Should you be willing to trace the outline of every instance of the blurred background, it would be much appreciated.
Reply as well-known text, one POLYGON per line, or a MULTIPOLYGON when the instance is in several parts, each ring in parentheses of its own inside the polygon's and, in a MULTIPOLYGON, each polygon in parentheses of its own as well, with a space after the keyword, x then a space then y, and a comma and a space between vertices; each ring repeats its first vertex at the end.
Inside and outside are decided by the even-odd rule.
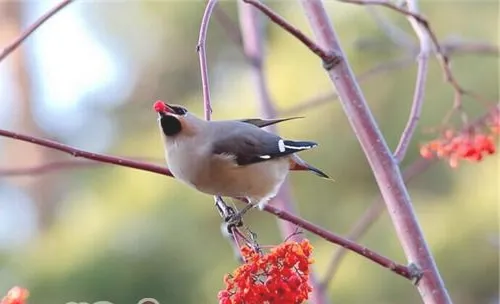
MULTIPOLYGON (((162 303, 216 303, 223 276, 237 266, 229 243, 220 234, 220 220, 210 196, 200 194, 170 178, 147 172, 79 160, 62 169, 12 176, 10 169, 24 169, 67 160, 77 161, 65 154, 6 138, 0 138, 0 256, 0 295, 16 284, 30 289, 30 304, 109 301, 113 303, 135 303, 148 296, 162 303)), ((195 50, 204 1, 134 1, 76 1, 52 18, 0 65, 0 127, 69 144, 89 151, 145 159, 162 165, 163 152, 152 104, 157 98, 184 105, 197 114, 203 116, 198 57, 195 50)), ((332 87, 317 58, 292 37, 264 19, 266 44, 265 71, 271 97, 281 115, 303 115, 307 118, 277 126, 284 137, 318 141, 321 147, 302 156, 334 177, 334 184, 307 174, 294 174, 290 179, 296 207, 303 217, 339 234, 345 234, 379 193, 367 162, 338 102, 333 100, 294 112, 288 110, 307 99, 332 92, 332 87)), ((499 158, 495 155, 478 164, 465 163, 455 170, 442 161, 411 181, 409 188, 422 228, 455 304, 498 303, 498 244, 499 158)), ((353 69, 358 76, 380 64, 415 55, 398 45, 417 42, 406 18, 383 9, 370 11, 363 7, 329 1, 325 2, 353 69), (387 34, 387 23, 400 30, 392 39, 387 34)), ((226 27, 212 18, 207 44, 214 119, 242 118, 260 116, 255 87, 240 47, 229 38, 226 27)), ((421 303, 418 292, 408 281, 350 252, 327 290, 334 303, 421 303)), ((488 1, 421 1, 421 7, 441 41, 498 43, 498 2, 488 1)), ((414 88, 416 65, 412 58, 396 68, 367 78, 360 84, 390 146, 394 148, 407 119, 414 88)), ((418 160, 418 145, 435 137, 425 131, 438 125, 453 103, 453 90, 442 81, 441 71, 433 57, 430 68, 423 117, 403 166, 418 160)), ((453 71, 464 87, 498 101, 498 58, 494 55, 455 52, 452 58, 453 71)), ((0 46, 7 45, 57 1, 0 1, 0 46)), ((389 218, 384 214, 359 242, 402 263, 406 261, 389 218)), ((281 239, 274 216, 255 210, 246 221, 264 245, 278 244, 281 239)), ((276 1, 269 4, 299 28, 311 34, 300 5, 276 1)), ((322 277, 335 246, 307 233, 315 248, 315 270, 322 277)), ((219 3, 234 24, 231 31, 238 31, 238 13, 235 1, 219 3)), ((486 108, 466 97, 464 104, 471 118, 481 115, 486 108)))

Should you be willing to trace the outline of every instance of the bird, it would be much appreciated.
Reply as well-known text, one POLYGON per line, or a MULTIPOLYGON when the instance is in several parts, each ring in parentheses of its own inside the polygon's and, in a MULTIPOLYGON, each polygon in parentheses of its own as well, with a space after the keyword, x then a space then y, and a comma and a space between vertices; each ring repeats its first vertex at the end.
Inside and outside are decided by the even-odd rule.
POLYGON ((165 159, 168 167, 175 178, 201 192, 216 196, 246 198, 249 203, 237 214, 240 218, 246 211, 256 206, 262 210, 271 198, 275 197, 290 170, 305 171, 311 172, 322 178, 331 179, 328 175, 307 163, 295 154, 316 147, 317 143, 310 141, 297 141, 285 139, 261 128, 302 117, 293 117, 277 119, 264 119, 254 118, 234 120, 217 120, 207 121, 196 116, 180 105, 168 104, 158 99, 153 106, 154 111, 158 114, 158 124, 164 146, 165 159))

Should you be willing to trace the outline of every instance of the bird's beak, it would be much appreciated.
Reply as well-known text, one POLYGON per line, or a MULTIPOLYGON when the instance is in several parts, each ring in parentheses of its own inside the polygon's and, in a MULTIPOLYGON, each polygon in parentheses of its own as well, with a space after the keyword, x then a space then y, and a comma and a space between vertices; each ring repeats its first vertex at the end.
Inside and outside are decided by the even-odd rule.
POLYGON ((173 109, 166 103, 162 101, 158 100, 159 101, 156 101, 153 107, 156 112, 157 112, 159 116, 171 115, 175 113, 173 109))
POLYGON ((165 106, 166 106, 163 112, 166 115, 170 114, 174 114, 174 112, 172 108, 167 104, 165 102, 165 106))

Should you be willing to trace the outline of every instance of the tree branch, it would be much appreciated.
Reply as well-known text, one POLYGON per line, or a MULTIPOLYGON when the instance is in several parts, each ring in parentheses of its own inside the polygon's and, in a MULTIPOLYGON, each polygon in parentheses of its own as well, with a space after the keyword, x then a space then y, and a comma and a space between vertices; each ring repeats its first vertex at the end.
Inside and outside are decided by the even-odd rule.
POLYGON ((499 56, 500 54, 499 46, 491 44, 486 42, 474 41, 464 41, 460 39, 449 38, 441 44, 443 52, 449 55, 458 54, 479 54, 484 55, 499 56))
MULTIPOLYGON (((431 48, 429 35, 424 27, 413 17, 409 15, 408 19, 416 34, 419 40, 420 46, 420 52, 418 56, 418 70, 417 74, 413 100, 409 117, 406 126, 402 133, 400 140, 394 153, 394 156, 398 162, 401 162, 404 158, 420 118, 425 94, 425 88, 427 77, 429 57, 432 50, 431 48)), ((413 13, 418 13, 418 4, 417 0, 407 0, 409 10, 413 13)))
POLYGON ((169 169, 165 167, 143 162, 112 156, 84 151, 76 148, 52 141, 31 136, 0 129, 0 136, 7 137, 14 139, 57 150, 68 154, 74 157, 87 159, 109 164, 132 168, 156 173, 169 176, 173 176, 172 175, 169 169))
POLYGON ((208 27, 211 15, 214 8, 217 3, 217 0, 209 0, 206 6, 205 11, 202 18, 200 29, 199 38, 196 50, 197 50, 199 57, 201 75, 202 85, 203 98, 204 102, 204 112, 206 120, 210 120, 212 111, 210 95, 209 80, 207 64, 206 51, 206 38, 208 30, 208 27))
POLYGON ((55 6, 49 11, 43 15, 34 23, 22 34, 14 41, 11 44, 4 48, 0 54, 0 62, 4 60, 7 56, 20 46, 25 40, 43 24, 61 10, 69 4, 75 0, 64 0, 55 6))
MULTIPOLYGON (((144 162, 131 160, 107 155, 89 152, 52 141, 38 138, 1 129, 0 130, 0 136, 14 139, 45 147, 63 152, 73 156, 119 166, 126 167, 173 177, 168 168, 144 162)), ((387 267, 404 277, 410 278, 411 271, 407 268, 392 261, 360 245, 345 239, 288 212, 271 206, 267 204, 264 210, 286 221, 288 221, 330 242, 337 244, 355 252, 373 261, 382 266, 387 267)))

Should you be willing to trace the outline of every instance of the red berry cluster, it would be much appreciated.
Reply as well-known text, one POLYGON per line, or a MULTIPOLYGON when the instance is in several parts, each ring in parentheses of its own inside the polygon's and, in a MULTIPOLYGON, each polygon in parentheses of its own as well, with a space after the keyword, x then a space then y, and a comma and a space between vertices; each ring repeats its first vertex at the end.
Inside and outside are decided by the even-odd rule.
POLYGON ((0 302, 0 304, 25 304, 27 299, 29 295, 29 291, 27 289, 16 286, 9 290, 7 294, 0 302))
POLYGON ((483 134, 478 128, 467 132, 456 133, 452 130, 447 130, 442 138, 435 139, 421 146, 420 151, 421 156, 428 159, 431 159, 437 156, 439 158, 448 160, 449 164, 452 168, 457 168, 459 160, 466 160, 474 162, 480 162, 485 156, 493 154, 496 152, 495 140, 493 135, 489 134, 483 134))
POLYGON ((262 303, 297 304, 302 303, 308 299, 308 294, 312 289, 308 282, 309 274, 309 265, 313 263, 310 257, 312 251, 312 247, 308 240, 304 240, 300 243, 288 241, 272 249, 267 254, 263 254, 245 246, 241 248, 242 255, 246 262, 235 270, 232 275, 226 275, 224 279, 226 285, 226 289, 219 291, 218 298, 220 304, 264 304, 262 303))

